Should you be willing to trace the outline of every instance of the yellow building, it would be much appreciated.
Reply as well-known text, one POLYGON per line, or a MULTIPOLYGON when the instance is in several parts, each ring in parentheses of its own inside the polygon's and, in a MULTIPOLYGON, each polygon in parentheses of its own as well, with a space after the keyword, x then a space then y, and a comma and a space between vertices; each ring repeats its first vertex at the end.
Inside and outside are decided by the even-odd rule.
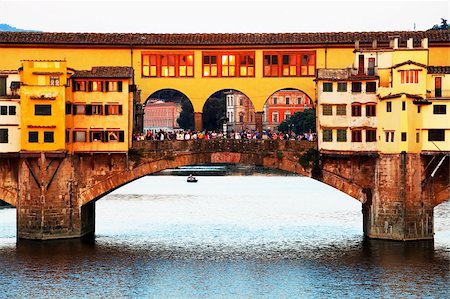
MULTIPOLYGON (((429 65, 446 65, 450 58, 448 47, 449 38, 447 33, 442 31, 398 32, 302 33, 274 34, 112 34, 42 33, 0 32, 0 69, 17 69, 21 59, 28 58, 49 60, 64 59, 75 69, 88 69, 96 65, 109 66, 131 66, 135 71, 134 82, 141 88, 143 102, 154 93, 163 89, 174 89, 181 92, 189 98, 194 107, 196 128, 199 128, 204 104, 211 95, 220 90, 237 90, 248 96, 254 105, 256 122, 261 124, 264 104, 273 93, 281 89, 294 88, 304 92, 315 101, 315 69, 320 68, 344 68, 350 65, 354 58, 354 46, 355 40, 361 48, 372 46, 375 39, 379 48, 388 48, 392 36, 397 36, 397 46, 401 48, 414 41, 428 38, 429 65)), ((425 64, 414 56, 410 60, 425 64)), ((391 59, 395 65, 404 61, 391 59)))
POLYGON ((20 123, 21 133, 21 152, 36 151, 65 151, 65 110, 66 88, 71 71, 67 69, 66 61, 62 60, 43 61, 31 60, 23 60, 22 66, 19 70, 21 79, 20 101, 21 119, 20 123))
POLYGON ((72 77, 72 86, 70 94, 66 101, 66 135, 67 148, 70 153, 78 152, 127 152, 132 143, 132 107, 133 95, 131 90, 133 71, 132 67, 94 67, 89 71, 75 71, 72 77))

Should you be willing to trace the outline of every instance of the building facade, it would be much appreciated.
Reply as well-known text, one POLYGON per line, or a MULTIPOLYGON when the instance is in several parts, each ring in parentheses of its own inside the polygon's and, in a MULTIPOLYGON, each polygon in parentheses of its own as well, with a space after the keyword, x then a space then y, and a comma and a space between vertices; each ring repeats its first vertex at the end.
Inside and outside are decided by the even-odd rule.
POLYGON ((18 71, 0 71, 0 153, 16 153, 20 151, 20 142, 21 144, 20 135, 20 77, 18 71))
POLYGON ((241 131, 248 129, 251 130, 255 130, 255 110, 253 105, 249 98, 240 92, 236 91, 231 91, 226 93, 226 113, 228 120, 227 122, 228 130, 241 131))
POLYGON ((159 100, 153 99, 149 99, 144 109, 144 131, 149 131, 147 130, 156 131, 162 130, 167 131, 171 131, 175 129, 179 129, 179 126, 177 120, 179 117, 182 110, 180 103, 172 102, 167 102, 159 100))

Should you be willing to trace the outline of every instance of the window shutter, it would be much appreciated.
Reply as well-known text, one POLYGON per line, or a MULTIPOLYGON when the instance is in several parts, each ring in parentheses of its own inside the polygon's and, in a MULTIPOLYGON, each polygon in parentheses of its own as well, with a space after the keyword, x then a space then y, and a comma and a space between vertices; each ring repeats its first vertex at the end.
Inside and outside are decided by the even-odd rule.
POLYGON ((122 106, 124 105, 119 105, 119 115, 122 115, 123 114, 123 110, 122 106))
POLYGON ((73 92, 76 91, 76 83, 73 79, 72 84, 72 90, 73 92))
POLYGON ((108 136, 107 131, 102 131, 102 142, 108 142, 108 136))
POLYGON ((105 105, 105 113, 103 114, 108 115, 109 115, 109 105, 105 105))
POLYGON ((124 142, 124 131, 119 131, 119 142, 124 142))
POLYGON ((70 103, 66 103, 66 115, 68 115, 72 114, 72 104, 70 103))
POLYGON ((92 84, 93 86, 92 81, 88 81, 88 91, 91 92, 92 90, 92 84))
POLYGON ((118 91, 121 92, 122 92, 122 81, 118 81, 118 91))
POLYGON ((109 81, 105 81, 105 91, 108 92, 109 90, 109 81))
POLYGON ((77 108, 76 110, 77 105, 73 104, 72 114, 74 115, 78 114, 75 112, 77 112, 77 108))
POLYGON ((104 87, 105 84, 104 83, 106 82, 102 81, 101 82, 101 90, 102 92, 105 91, 105 85, 104 87))
POLYGON ((85 108, 86 108, 86 115, 92 115, 92 106, 91 104, 87 104, 85 108))

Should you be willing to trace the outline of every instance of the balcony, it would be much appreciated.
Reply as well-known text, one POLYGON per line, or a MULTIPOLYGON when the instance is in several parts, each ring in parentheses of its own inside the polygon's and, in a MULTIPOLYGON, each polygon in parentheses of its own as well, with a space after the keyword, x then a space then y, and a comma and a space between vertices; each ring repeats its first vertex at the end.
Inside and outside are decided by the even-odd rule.
POLYGON ((378 75, 378 71, 377 67, 366 67, 368 68, 363 68, 351 69, 351 75, 354 76, 376 76, 378 75))
POLYGON ((433 89, 431 90, 427 90, 426 98, 450 98, 450 90, 437 89, 433 89))

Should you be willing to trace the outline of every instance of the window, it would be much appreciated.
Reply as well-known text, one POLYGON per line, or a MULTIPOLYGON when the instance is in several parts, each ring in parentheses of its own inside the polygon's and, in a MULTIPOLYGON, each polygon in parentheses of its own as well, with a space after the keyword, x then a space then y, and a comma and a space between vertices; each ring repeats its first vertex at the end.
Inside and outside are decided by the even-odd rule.
POLYGON ((240 56, 240 76, 243 77, 253 77, 254 75, 255 66, 254 63, 254 54, 243 54, 241 55, 240 56))
POLYGON ((218 75, 218 71, 217 56, 213 55, 204 55, 203 58, 203 76, 206 77, 217 77, 218 75))
POLYGON ((419 71, 417 70, 407 70, 403 71, 400 71, 401 79, 401 83, 404 84, 418 84, 419 79, 418 77, 419 71))
POLYGON ((105 86, 106 87, 106 91, 110 92, 119 91, 119 84, 117 83, 121 83, 123 82, 113 81, 106 81, 105 86))
POLYGON ((351 108, 352 112, 351 116, 356 117, 361 116, 361 104, 357 103, 352 103, 351 108))
POLYGON ((340 92, 346 92, 347 90, 347 82, 338 82, 337 85, 337 91, 340 92))
POLYGON ((385 142, 394 142, 394 131, 385 131, 385 142))
POLYGON ((72 105, 69 101, 68 103, 66 103, 65 107, 65 111, 66 115, 68 115, 72 114, 72 105))
POLYGON ((345 116, 346 114, 346 105, 337 105, 336 108, 336 115, 345 116))
POLYGON ((333 91, 332 84, 331 82, 324 82, 323 85, 323 92, 331 92, 333 91))
POLYGON ((401 132, 401 141, 403 142, 407 141, 407 133, 405 132, 401 132))
POLYGON ((323 113, 321 114, 326 115, 332 115, 332 105, 322 105, 323 113))
POLYGON ((390 102, 386 102, 386 112, 392 112, 392 102, 388 101, 390 102))
POLYGON ((337 129, 337 142, 346 142, 347 140, 347 130, 345 129, 337 129))
POLYGON ((8 129, 0 129, 0 143, 7 143, 9 142, 8 137, 8 129))
POLYGON ((406 109, 406 102, 404 101, 402 101, 402 111, 405 111, 406 109))
POLYGON ((297 74, 297 55, 293 54, 289 55, 282 55, 282 76, 296 76, 297 74))
POLYGON ((277 97, 273 97, 273 104, 275 104, 276 106, 278 98, 277 97))
POLYGON ((290 103, 290 97, 285 97, 285 101, 288 106, 290 103))
POLYGON ((94 91, 103 91, 103 82, 101 81, 88 81, 88 90, 89 92, 94 91))
POLYGON ((35 115, 51 115, 51 105, 35 105, 35 115))
POLYGON ((366 92, 376 92, 376 82, 366 82, 366 92))
POLYGON ((291 117, 291 113, 288 111, 289 112, 285 112, 285 120, 287 120, 291 117))
POLYGON ((73 131, 73 142, 86 142, 87 140, 86 135, 87 137, 87 132, 85 131, 73 131))
POLYGON ((8 107, 6 106, 0 106, 0 115, 7 115, 8 109, 8 107))
POLYGON ((54 141, 54 132, 53 132, 48 131, 44 132, 44 143, 53 143, 54 141))
POLYGON ((103 142, 104 134, 104 132, 102 131, 90 131, 90 141, 93 142, 103 142))
POLYGON ((86 105, 84 104, 74 104, 73 107, 73 114, 76 115, 85 115, 86 113, 86 105))
POLYGON ((103 106, 100 104, 87 104, 86 107, 86 115, 102 115, 103 113, 103 106))
POLYGON ((160 55, 160 68, 161 66, 160 73, 161 77, 174 77, 176 76, 175 72, 176 68, 176 55, 164 54, 165 55, 160 55))
POLYGON ((311 76, 315 75, 315 53, 309 53, 305 54, 302 54, 301 57, 300 74, 303 76, 311 76))
POLYGON ((352 92, 361 92, 362 90, 362 83, 360 82, 352 82, 352 92))
POLYGON ((352 129, 352 142, 362 142, 362 131, 358 129, 354 129, 353 131, 352 129))
POLYGON ((278 70, 278 55, 264 55, 264 76, 269 76, 269 77, 273 76, 277 76, 279 75, 278 70))
POLYGON ((433 105, 433 114, 446 114, 446 105, 433 105))
POLYGON ((9 106, 9 115, 16 115, 16 106, 9 106))
POLYGON ((366 142, 376 142, 376 129, 366 129, 366 142))
POLYGON ((194 65, 193 58, 193 54, 186 54, 188 55, 181 54, 183 55, 179 55, 179 74, 177 74, 181 77, 193 77, 194 75, 194 70, 193 72, 194 65))
POLYGON ((145 77, 156 77, 157 75, 157 70, 158 62, 157 64, 158 56, 159 55, 154 54, 150 54, 148 55, 143 55, 142 58, 142 76, 145 77))
POLYGON ((429 129, 428 132, 428 141, 445 141, 445 130, 443 129, 429 129))
POLYGON ((124 142, 124 131, 107 131, 107 140, 105 141, 110 142, 124 142))
POLYGON ((297 97, 297 105, 300 105, 301 103, 302 97, 297 97))
POLYGON ((272 115, 272 122, 273 122, 277 123, 279 118, 278 117, 278 112, 273 112, 272 115))
POLYGON ((86 82, 84 81, 75 81, 74 85, 73 86, 74 91, 86 91, 86 82))
MULTIPOLYGON (((245 114, 241 113, 239 115, 239 122, 242 123, 244 122, 244 115, 245 114)), ((274 117, 274 122, 278 121, 277 120, 276 121, 274 117)), ((277 117, 278 120, 278 114, 276 115, 277 117)))
POLYGON ((416 132, 416 143, 419 143, 420 141, 420 133, 418 132, 416 132))
POLYGON ((59 76, 51 76, 50 79, 50 85, 53 86, 59 86, 60 84, 60 80, 59 76))
POLYGON ((37 143, 38 141, 38 132, 36 131, 32 131, 28 132, 28 142, 31 143, 37 143))
POLYGON ((367 104, 366 107, 366 116, 369 117, 375 117, 376 115, 376 104, 367 104))
POLYGON ((332 142, 332 130, 330 129, 324 129, 323 132, 323 142, 332 142))
POLYGON ((106 105, 105 106, 105 115, 122 115, 123 112, 122 105, 114 104, 108 104, 106 105))

